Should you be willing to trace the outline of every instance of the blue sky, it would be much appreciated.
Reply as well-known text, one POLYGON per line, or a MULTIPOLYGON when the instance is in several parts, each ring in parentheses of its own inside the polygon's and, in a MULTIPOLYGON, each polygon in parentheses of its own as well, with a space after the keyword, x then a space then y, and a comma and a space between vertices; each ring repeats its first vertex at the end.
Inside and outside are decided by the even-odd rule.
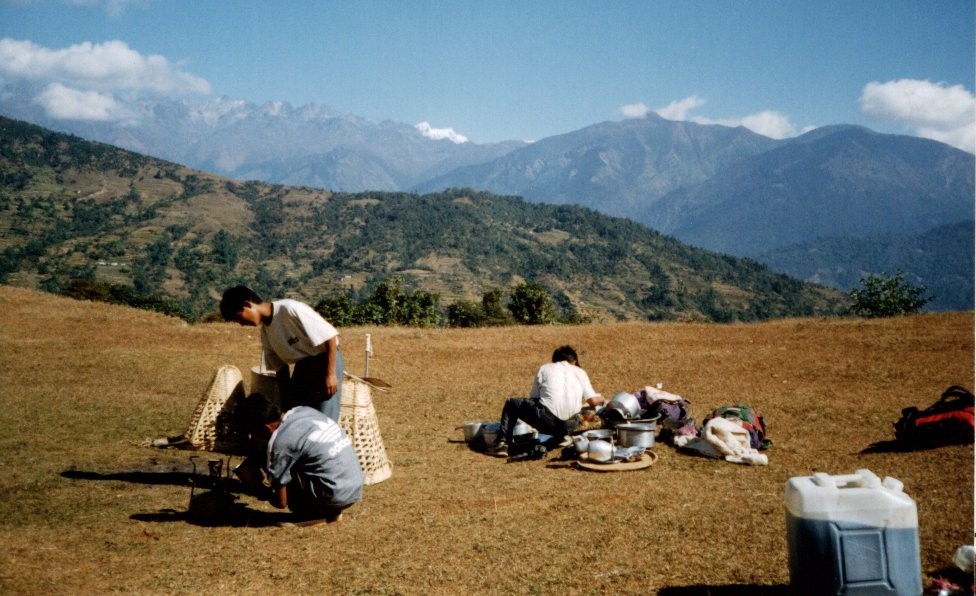
POLYGON ((223 95, 259 104, 269 101, 324 105, 377 122, 429 123, 425 133, 482 143, 511 139, 536 140, 604 121, 643 116, 652 111, 670 119, 745 126, 774 138, 792 137, 811 128, 837 123, 860 124, 878 131, 919 135, 974 151, 976 25, 973 0, 590 0, 368 1, 0 0, 0 86, 27 80, 39 88, 37 103, 66 118, 112 119, 123 103, 138 95, 158 93, 202 103, 223 95))

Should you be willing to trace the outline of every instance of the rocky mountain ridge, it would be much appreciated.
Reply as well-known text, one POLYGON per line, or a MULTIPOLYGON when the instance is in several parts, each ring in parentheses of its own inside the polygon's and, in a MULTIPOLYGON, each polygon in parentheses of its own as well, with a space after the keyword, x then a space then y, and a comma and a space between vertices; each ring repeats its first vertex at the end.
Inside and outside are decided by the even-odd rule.
MULTIPOLYGON (((797 254, 796 246, 829 238, 845 238, 852 247, 857 239, 894 234, 909 243, 927 231, 973 219, 974 155, 925 139, 876 133, 861 127, 841 125, 820 128, 794 139, 774 140, 740 128, 669 121, 652 114, 644 118, 601 123, 531 143, 513 142, 484 145, 429 139, 415 126, 389 121, 377 123, 321 105, 295 107, 278 101, 259 106, 222 97, 200 106, 182 102, 145 102, 133 108, 132 121, 111 123, 51 122, 34 106, 11 99, 0 110, 28 115, 23 119, 233 178, 349 192, 378 191, 439 192, 448 188, 471 188, 496 194, 521 196, 533 202, 579 205, 633 220, 696 246, 773 263, 796 262, 777 258, 778 250, 797 254)), ((916 281, 939 286, 938 273, 929 268, 908 271, 916 281)), ((858 275, 894 271, 894 262, 876 264, 883 269, 858 271, 858 275)), ((953 302, 952 308, 972 308, 972 298, 953 302)), ((834 250, 840 263, 857 260, 834 250)), ((803 266, 783 271, 801 277, 803 266)))

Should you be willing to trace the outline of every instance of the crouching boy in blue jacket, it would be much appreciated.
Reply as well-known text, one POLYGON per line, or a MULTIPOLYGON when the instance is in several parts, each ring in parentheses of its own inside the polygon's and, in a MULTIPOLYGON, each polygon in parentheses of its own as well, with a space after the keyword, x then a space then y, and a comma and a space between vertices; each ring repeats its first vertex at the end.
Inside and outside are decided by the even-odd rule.
POLYGON ((363 473, 350 439, 336 422, 315 409, 307 406, 297 406, 283 413, 278 405, 260 394, 256 393, 248 397, 245 410, 253 428, 269 435, 267 447, 267 468, 271 486, 269 502, 277 508, 287 508, 295 514, 295 521, 303 525, 338 521, 343 510, 362 500, 363 473))

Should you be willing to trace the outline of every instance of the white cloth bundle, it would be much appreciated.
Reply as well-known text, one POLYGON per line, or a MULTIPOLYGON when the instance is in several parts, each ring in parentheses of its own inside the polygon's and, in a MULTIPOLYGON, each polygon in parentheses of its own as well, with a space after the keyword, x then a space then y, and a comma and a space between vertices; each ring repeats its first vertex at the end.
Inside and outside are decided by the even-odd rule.
POLYGON ((684 399, 680 396, 663 390, 660 385, 656 387, 648 386, 644 387, 642 391, 646 397, 648 404, 658 400, 675 401, 680 401, 684 399))
POLYGON ((718 417, 710 420, 706 423, 703 433, 704 439, 712 447, 728 462, 756 465, 768 465, 768 457, 751 447, 750 434, 742 425, 735 420, 718 417))

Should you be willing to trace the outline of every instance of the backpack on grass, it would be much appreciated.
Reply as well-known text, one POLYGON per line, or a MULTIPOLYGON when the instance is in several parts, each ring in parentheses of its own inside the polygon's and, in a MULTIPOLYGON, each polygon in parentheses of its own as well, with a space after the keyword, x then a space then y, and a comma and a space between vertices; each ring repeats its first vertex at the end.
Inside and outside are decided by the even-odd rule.
POLYGON ((961 386, 955 385, 947 388, 939 400, 924 410, 920 410, 914 406, 903 409, 901 418, 893 424, 897 441, 906 447, 913 448, 957 444, 974 443, 974 394, 961 386))

